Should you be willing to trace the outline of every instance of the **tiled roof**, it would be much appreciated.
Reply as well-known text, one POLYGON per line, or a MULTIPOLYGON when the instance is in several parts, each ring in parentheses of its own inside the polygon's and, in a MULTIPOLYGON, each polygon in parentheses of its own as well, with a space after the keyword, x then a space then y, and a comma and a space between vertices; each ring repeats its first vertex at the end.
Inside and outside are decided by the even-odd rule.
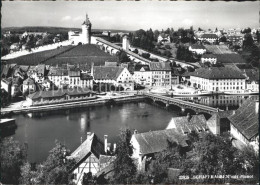
POLYGON ((204 34, 200 37, 203 38, 217 38, 219 37, 215 34, 204 34))
POLYGON ((77 166, 92 153, 93 154, 98 158, 101 156, 99 155, 105 154, 104 147, 104 145, 102 141, 93 133, 75 150, 69 157, 75 160, 77 164, 75 165, 77 166))
POLYGON ((135 65, 135 67, 134 71, 140 71, 143 67, 145 71, 150 71, 149 65, 137 65, 139 64, 135 65))
POLYGON ((49 72, 48 75, 51 76, 68 76, 68 70, 66 69, 56 68, 52 67, 49 72))
POLYGON ((132 136, 135 137, 140 146, 140 152, 142 155, 147 154, 159 152, 164 150, 168 148, 168 142, 175 142, 183 147, 184 147, 188 146, 186 142, 188 140, 187 136, 182 134, 175 129, 166 129, 168 130, 150 131, 152 132, 139 133, 132 136))
POLYGON ((231 122, 231 123, 245 138, 249 140, 253 137, 257 135, 259 130, 259 112, 256 112, 256 106, 257 102, 253 100, 249 99, 248 98, 241 106, 240 108, 235 111, 235 114, 234 114, 229 117, 228 117, 231 122))
POLYGON ((205 49, 206 51, 206 48, 202 45, 195 44, 191 45, 191 48, 194 49, 205 49))
POLYGON ((93 67, 94 79, 99 80, 107 80, 111 79, 112 80, 116 80, 120 74, 121 74, 124 69, 123 67, 116 67, 100 66, 95 66, 93 67))
POLYGON ((171 71, 171 68, 169 63, 163 62, 151 62, 150 65, 150 70, 153 71, 171 71))
POLYGON ((217 54, 216 52, 215 56, 217 57, 218 62, 225 64, 230 63, 237 63, 244 64, 246 63, 245 59, 242 58, 241 55, 235 53, 231 53, 217 54))
POLYGON ((217 67, 203 68, 199 68, 195 70, 196 71, 190 73, 190 76, 194 76, 202 78, 211 79, 245 79, 245 77, 242 72, 238 69, 232 66, 227 66, 223 67, 217 67))
POLYGON ((249 80, 252 81, 258 81, 259 83, 259 70, 253 69, 244 69, 244 73, 249 80))
POLYGON ((67 94, 71 96, 75 95, 86 94, 90 93, 91 91, 87 88, 76 88, 72 89, 57 90, 49 91, 38 91, 28 95, 28 98, 32 99, 35 100, 33 99, 44 98, 50 98, 59 97, 63 96, 67 94))
POLYGON ((217 58, 215 55, 211 54, 204 54, 204 56, 203 54, 201 58, 217 58))
POLYGON ((27 85, 31 85, 35 84, 34 80, 30 78, 28 78, 22 82, 24 83, 22 84, 27 85))
POLYGON ((176 117, 172 118, 172 119, 168 125, 166 129, 171 129, 176 127, 177 130, 181 133, 189 133, 192 131, 204 131, 208 129, 204 115, 193 115, 189 120, 187 116, 180 117, 176 117))
POLYGON ((80 69, 76 68, 78 69, 69 70, 68 73, 68 75, 71 77, 80 77, 80 69))

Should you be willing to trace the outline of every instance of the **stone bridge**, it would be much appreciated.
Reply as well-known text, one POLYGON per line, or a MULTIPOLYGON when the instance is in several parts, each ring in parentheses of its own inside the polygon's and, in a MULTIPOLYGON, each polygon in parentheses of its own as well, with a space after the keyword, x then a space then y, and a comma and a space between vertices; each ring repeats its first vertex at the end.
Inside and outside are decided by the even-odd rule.
POLYGON ((183 112, 187 109, 189 109, 193 110, 196 114, 201 113, 206 113, 211 115, 215 113, 223 110, 216 108, 210 107, 208 106, 195 103, 181 100, 168 97, 160 95, 149 93, 144 93, 143 95, 147 98, 151 99, 155 102, 160 102, 164 104, 165 104, 166 107, 170 107, 168 106, 173 105, 180 107, 183 112))

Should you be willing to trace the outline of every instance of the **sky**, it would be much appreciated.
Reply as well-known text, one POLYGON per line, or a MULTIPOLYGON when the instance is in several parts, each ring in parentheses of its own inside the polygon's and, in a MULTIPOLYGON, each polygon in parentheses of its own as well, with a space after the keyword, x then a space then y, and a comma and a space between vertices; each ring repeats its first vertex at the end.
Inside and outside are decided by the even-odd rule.
POLYGON ((196 29, 200 27, 204 29, 226 28, 244 28, 248 27, 255 28, 259 28, 259 19, 260 1, 248 2, 226 2, 198 1, 196 2, 186 1, 101 1, 41 1, 2 1, 2 14, 1 27, 41 26, 70 27, 80 28, 84 20, 87 12, 94 29, 111 29, 128 30, 149 29, 149 28, 161 30, 170 27, 177 29, 181 27, 188 28, 191 26, 196 29))

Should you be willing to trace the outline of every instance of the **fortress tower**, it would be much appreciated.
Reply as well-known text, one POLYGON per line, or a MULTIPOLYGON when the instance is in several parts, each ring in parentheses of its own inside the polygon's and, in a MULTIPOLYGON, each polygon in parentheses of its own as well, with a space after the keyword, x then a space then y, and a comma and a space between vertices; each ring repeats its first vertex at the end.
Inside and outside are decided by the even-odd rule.
POLYGON ((83 22, 82 27, 82 42, 85 44, 90 44, 91 42, 91 25, 92 27, 91 21, 90 23, 87 13, 86 16, 86 20, 83 22))
POLYGON ((122 46, 125 51, 129 51, 129 39, 128 35, 125 34, 123 37, 122 42, 122 46))

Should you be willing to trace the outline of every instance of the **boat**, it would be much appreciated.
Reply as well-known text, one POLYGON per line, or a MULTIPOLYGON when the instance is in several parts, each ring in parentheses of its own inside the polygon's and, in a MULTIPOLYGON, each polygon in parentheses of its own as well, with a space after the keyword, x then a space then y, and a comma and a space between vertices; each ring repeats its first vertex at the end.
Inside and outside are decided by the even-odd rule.
POLYGON ((214 94, 212 92, 204 91, 197 90, 195 91, 178 91, 170 90, 166 93, 169 95, 174 96, 186 97, 186 96, 190 97, 197 96, 205 96, 214 94))

